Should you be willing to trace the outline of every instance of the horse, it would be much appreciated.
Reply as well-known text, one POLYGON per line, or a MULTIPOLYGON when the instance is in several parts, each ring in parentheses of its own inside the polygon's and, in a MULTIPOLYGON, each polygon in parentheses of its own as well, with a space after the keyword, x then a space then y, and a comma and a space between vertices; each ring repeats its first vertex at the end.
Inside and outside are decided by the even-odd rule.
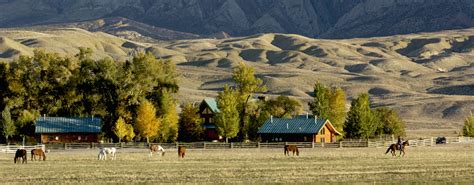
POLYGON ((155 152, 156 153, 161 152, 162 157, 163 156, 165 155, 165 151, 162 146, 158 145, 151 145, 149 148, 149 159, 151 158, 153 153, 155 152))
POLYGON ((19 164, 20 160, 21 159, 22 159, 22 163, 27 163, 27 151, 24 149, 17 149, 16 154, 15 152, 14 163, 17 163, 17 160, 19 164))
POLYGON ((396 156, 396 150, 399 150, 400 152, 400 156, 403 156, 405 155, 405 147, 410 145, 408 141, 404 141, 403 143, 402 141, 402 148, 397 144, 391 144, 388 148, 385 154, 386 154, 391 151, 392 155, 392 156, 396 156), (403 152, 403 155, 402 154, 403 152))
POLYGON ((99 160, 106 160, 107 158, 107 154, 113 155, 112 156, 111 160, 115 160, 116 158, 116 148, 112 147, 113 148, 101 148, 99 152, 98 159, 99 160))
POLYGON ((186 147, 182 146, 178 146, 178 157, 184 158, 186 151, 186 147))
POLYGON ((44 160, 46 160, 46 157, 44 151, 41 149, 32 149, 31 152, 31 160, 36 160, 35 156, 39 156, 39 160, 41 160, 41 158, 44 160))
POLYGON ((298 157, 299 155, 299 151, 297 146, 295 145, 285 145, 284 148, 284 152, 285 156, 288 155, 289 157, 289 152, 293 152, 293 157, 295 154, 295 152, 298 157))

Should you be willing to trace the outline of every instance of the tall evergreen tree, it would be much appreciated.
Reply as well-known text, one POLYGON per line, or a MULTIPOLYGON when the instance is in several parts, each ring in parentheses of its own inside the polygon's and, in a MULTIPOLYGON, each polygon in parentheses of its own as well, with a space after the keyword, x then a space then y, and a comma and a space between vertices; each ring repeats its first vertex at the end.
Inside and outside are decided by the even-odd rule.
POLYGON ((369 95, 365 93, 361 94, 355 99, 351 103, 351 107, 348 113, 346 121, 344 127, 345 137, 350 138, 368 138, 374 136, 377 129, 378 122, 375 115, 370 108, 369 95))
POLYGON ((330 91, 324 84, 317 82, 314 87, 314 100, 309 103, 309 107, 313 114, 313 115, 317 116, 321 118, 328 119, 330 118, 330 91))
POLYGON ((4 110, 2 112, 2 119, 0 123, 1 123, 1 127, 2 134, 5 138, 7 143, 9 143, 9 141, 8 139, 15 134, 16 128, 12 119, 11 118, 10 109, 7 105, 4 110))
POLYGON ((178 132, 179 130, 178 139, 180 141, 190 142, 193 141, 198 141, 202 139, 203 132, 203 128, 201 124, 202 120, 198 112, 200 112, 199 111, 198 107, 194 107, 191 103, 186 103, 183 107, 179 117, 179 127, 178 132))
POLYGON ((226 85, 223 92, 219 92, 217 99, 217 104, 220 112, 215 115, 217 130, 219 135, 225 137, 226 141, 230 138, 236 137, 239 130, 239 118, 237 94, 233 89, 226 85))

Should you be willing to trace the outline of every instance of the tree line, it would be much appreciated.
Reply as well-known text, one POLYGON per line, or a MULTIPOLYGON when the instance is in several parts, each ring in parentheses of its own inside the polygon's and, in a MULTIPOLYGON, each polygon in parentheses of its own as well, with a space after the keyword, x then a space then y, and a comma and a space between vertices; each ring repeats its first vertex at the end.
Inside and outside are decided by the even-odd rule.
MULTIPOLYGON (((129 141, 133 139, 161 142, 188 141, 203 140, 203 130, 198 107, 189 102, 182 105, 182 109, 178 116, 175 95, 178 91, 176 67, 171 61, 157 59, 151 53, 139 53, 126 61, 115 61, 109 58, 95 60, 91 58, 92 50, 80 47, 80 51, 75 57, 62 57, 57 54, 36 50, 33 57, 21 56, 18 60, 8 63, 0 63, 0 108, 1 112, 0 127, 4 140, 14 137, 34 135, 34 120, 41 115, 71 117, 99 116, 103 119, 102 131, 104 137, 129 141)), ((303 112, 302 104, 297 99, 286 96, 280 96, 266 100, 254 100, 255 93, 266 93, 266 88, 262 80, 255 75, 255 69, 241 62, 233 71, 232 76, 234 84, 226 85, 216 98, 217 105, 220 110, 214 117, 218 133, 226 139, 242 140, 259 140, 257 131, 270 116, 281 118, 285 117, 290 118, 303 112)), ((344 138, 369 138, 381 135, 405 135, 405 124, 395 110, 383 107, 372 109, 368 93, 362 93, 352 100, 348 112, 346 106, 346 95, 341 87, 329 87, 321 83, 314 83, 313 99, 308 104, 311 113, 319 118, 329 119, 338 131, 342 132, 344 138)), ((464 133, 471 133, 473 129, 472 114, 465 122, 464 133)))
POLYGON ((1 123, 2 134, 6 141, 11 137, 34 136, 34 122, 37 117, 44 115, 50 116, 81 117, 94 116, 102 118, 103 122, 102 128, 103 136, 110 138, 131 140, 136 132, 139 137, 165 142, 175 141, 177 137, 177 124, 178 120, 174 95, 179 89, 176 79, 177 76, 175 66, 172 62, 165 60, 157 60, 152 54, 139 53, 129 60, 121 62, 107 58, 96 60, 91 58, 92 50, 85 48, 80 48, 80 52, 75 57, 62 57, 57 54, 45 52, 41 50, 35 50, 33 57, 23 56, 10 63, 0 63, 0 110, 2 110, 1 123), (149 111, 156 117, 153 121, 155 134, 149 134, 144 131, 142 124, 150 124, 141 118, 149 111), (150 110, 151 106, 157 110, 150 110))

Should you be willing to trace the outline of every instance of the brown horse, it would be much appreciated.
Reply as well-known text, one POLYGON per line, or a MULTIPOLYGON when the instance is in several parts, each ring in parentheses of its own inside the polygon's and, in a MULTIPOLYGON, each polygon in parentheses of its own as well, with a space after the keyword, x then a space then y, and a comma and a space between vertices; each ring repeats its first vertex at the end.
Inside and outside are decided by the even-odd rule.
POLYGON ((401 149, 400 146, 397 144, 391 144, 388 148, 385 154, 386 154, 391 151, 392 155, 392 156, 396 156, 396 150, 399 150, 400 152, 400 156, 404 156, 405 154, 405 147, 410 145, 408 141, 403 141, 401 149), (402 154, 403 152, 403 155, 402 154))
POLYGON ((27 151, 24 149, 18 149, 15 154, 14 161, 14 163, 17 163, 17 160, 19 164, 20 160, 21 159, 22 159, 22 163, 27 163, 27 151))
POLYGON ((46 160, 46 157, 44 151, 41 149, 32 149, 31 152, 31 160, 36 160, 35 156, 39 156, 39 160, 41 160, 41 158, 44 160, 46 160))
POLYGON ((298 157, 299 155, 299 151, 297 146, 295 145, 285 145, 284 148, 284 152, 285 156, 288 155, 289 157, 289 152, 293 152, 293 157, 295 154, 295 152, 298 157))
POLYGON ((178 157, 184 158, 186 150, 186 147, 182 146, 178 146, 178 157))

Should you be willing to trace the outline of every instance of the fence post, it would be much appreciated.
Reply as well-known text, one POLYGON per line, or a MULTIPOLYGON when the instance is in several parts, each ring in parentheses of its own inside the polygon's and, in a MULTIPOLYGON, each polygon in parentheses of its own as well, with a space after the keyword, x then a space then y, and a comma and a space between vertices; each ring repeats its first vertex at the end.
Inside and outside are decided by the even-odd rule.
POLYGON ((325 148, 324 147, 324 142, 321 142, 321 147, 325 148))
POLYGON ((310 143, 312 144, 312 148, 314 148, 314 142, 310 143))
POLYGON ((124 143, 122 141, 120 144, 120 148, 123 148, 124 147, 124 143))
POLYGON ((68 149, 67 148, 67 143, 64 143, 64 150, 68 149))
POLYGON ((339 148, 343 148, 343 146, 342 141, 339 141, 339 148))
POLYGON ((203 142, 203 149, 206 149, 206 144, 207 143, 203 142))
POLYGON ((260 149, 260 142, 257 142, 257 148, 260 149))
POLYGON ((230 148, 233 149, 233 144, 235 143, 231 142, 230 144, 230 148))

